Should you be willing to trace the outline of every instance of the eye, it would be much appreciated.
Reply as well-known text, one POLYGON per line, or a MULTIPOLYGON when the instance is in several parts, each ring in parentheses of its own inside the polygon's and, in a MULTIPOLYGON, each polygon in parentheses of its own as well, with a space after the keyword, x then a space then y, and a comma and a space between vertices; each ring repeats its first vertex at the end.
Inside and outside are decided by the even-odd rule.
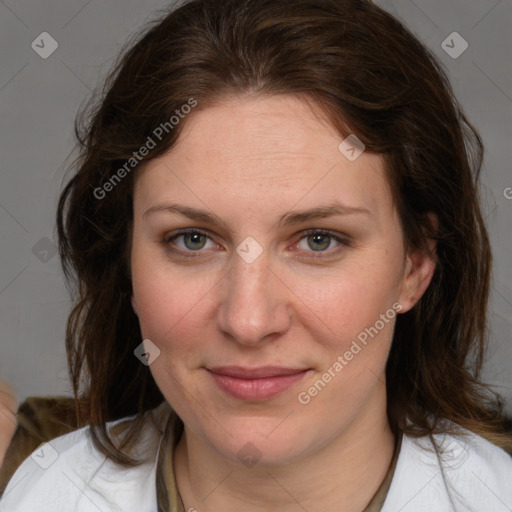
POLYGON ((213 248, 217 246, 206 233, 196 229, 191 229, 189 230, 185 230, 169 235, 164 238, 163 243, 171 252, 199 252, 203 249, 213 248), (208 242, 212 243, 208 248, 207 244, 208 242))
POLYGON ((316 229, 312 229, 305 232, 304 235, 297 244, 297 248, 309 252, 311 251, 319 253, 324 252, 330 252, 328 253, 337 252, 336 248, 340 249, 339 245, 350 246, 349 240, 345 237, 337 235, 329 231, 316 229), (335 246, 333 251, 328 250, 333 248, 335 246))

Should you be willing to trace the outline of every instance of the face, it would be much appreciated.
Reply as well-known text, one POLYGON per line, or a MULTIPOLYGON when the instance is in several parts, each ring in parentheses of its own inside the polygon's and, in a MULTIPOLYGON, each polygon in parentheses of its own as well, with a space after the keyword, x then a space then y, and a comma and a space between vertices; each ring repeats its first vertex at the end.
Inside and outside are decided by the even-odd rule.
POLYGON ((187 435, 234 462, 248 450, 269 463, 291 462, 327 447, 360 421, 385 416, 385 367, 397 313, 409 310, 427 286, 434 268, 421 255, 407 254, 381 156, 364 152, 356 159, 338 148, 343 139, 312 107, 294 96, 232 98, 189 115, 177 145, 163 156, 148 162, 137 177, 134 194, 134 221, 131 259, 133 286, 132 304, 139 318, 142 332, 161 352, 149 367, 160 390, 185 423, 187 435))

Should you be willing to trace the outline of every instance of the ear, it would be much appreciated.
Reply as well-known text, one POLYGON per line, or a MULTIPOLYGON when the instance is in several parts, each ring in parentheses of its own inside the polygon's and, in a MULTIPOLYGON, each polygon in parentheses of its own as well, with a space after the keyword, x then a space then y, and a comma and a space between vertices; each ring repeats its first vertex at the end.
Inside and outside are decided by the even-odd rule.
MULTIPOLYGON (((412 309, 422 296, 428 287, 433 277, 436 266, 435 260, 436 248, 436 242, 430 238, 426 238, 426 247, 415 250, 406 255, 405 267, 401 287, 399 302, 402 306, 400 313, 404 313, 412 309)), ((438 223, 437 217, 433 214, 429 214, 429 220, 437 231, 438 223)))
POLYGON ((137 305, 136 300, 132 292, 131 298, 131 302, 132 308, 135 314, 138 316, 137 305))

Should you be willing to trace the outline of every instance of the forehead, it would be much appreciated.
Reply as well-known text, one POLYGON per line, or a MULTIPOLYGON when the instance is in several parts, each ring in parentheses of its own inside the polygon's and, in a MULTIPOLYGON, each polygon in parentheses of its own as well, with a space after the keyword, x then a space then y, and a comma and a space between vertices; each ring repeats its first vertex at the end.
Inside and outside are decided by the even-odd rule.
POLYGON ((232 205, 254 213, 271 210, 277 212, 299 203, 301 207, 317 206, 319 201, 323 203, 339 201, 355 206, 365 207, 379 215, 392 208, 391 193, 385 175, 383 158, 364 151, 356 160, 350 160, 338 148, 344 138, 322 115, 319 109, 297 97, 283 95, 258 97, 232 97, 202 109, 200 107, 187 117, 178 141, 173 148, 161 157, 150 161, 142 168, 136 184, 136 201, 147 207, 159 202, 187 197, 194 204, 214 202, 219 210, 232 205))

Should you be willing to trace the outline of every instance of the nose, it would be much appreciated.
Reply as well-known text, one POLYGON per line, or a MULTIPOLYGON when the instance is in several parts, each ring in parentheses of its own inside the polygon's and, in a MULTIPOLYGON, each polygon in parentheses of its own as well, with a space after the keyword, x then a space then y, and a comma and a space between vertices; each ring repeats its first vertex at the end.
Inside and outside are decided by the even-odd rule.
POLYGON ((268 265, 268 261, 264 253, 250 264, 245 261, 237 254, 233 254, 234 261, 231 269, 222 281, 221 301, 217 313, 217 326, 222 332, 243 345, 252 346, 273 340, 286 332, 290 325, 290 312, 289 295, 285 287, 268 265))

